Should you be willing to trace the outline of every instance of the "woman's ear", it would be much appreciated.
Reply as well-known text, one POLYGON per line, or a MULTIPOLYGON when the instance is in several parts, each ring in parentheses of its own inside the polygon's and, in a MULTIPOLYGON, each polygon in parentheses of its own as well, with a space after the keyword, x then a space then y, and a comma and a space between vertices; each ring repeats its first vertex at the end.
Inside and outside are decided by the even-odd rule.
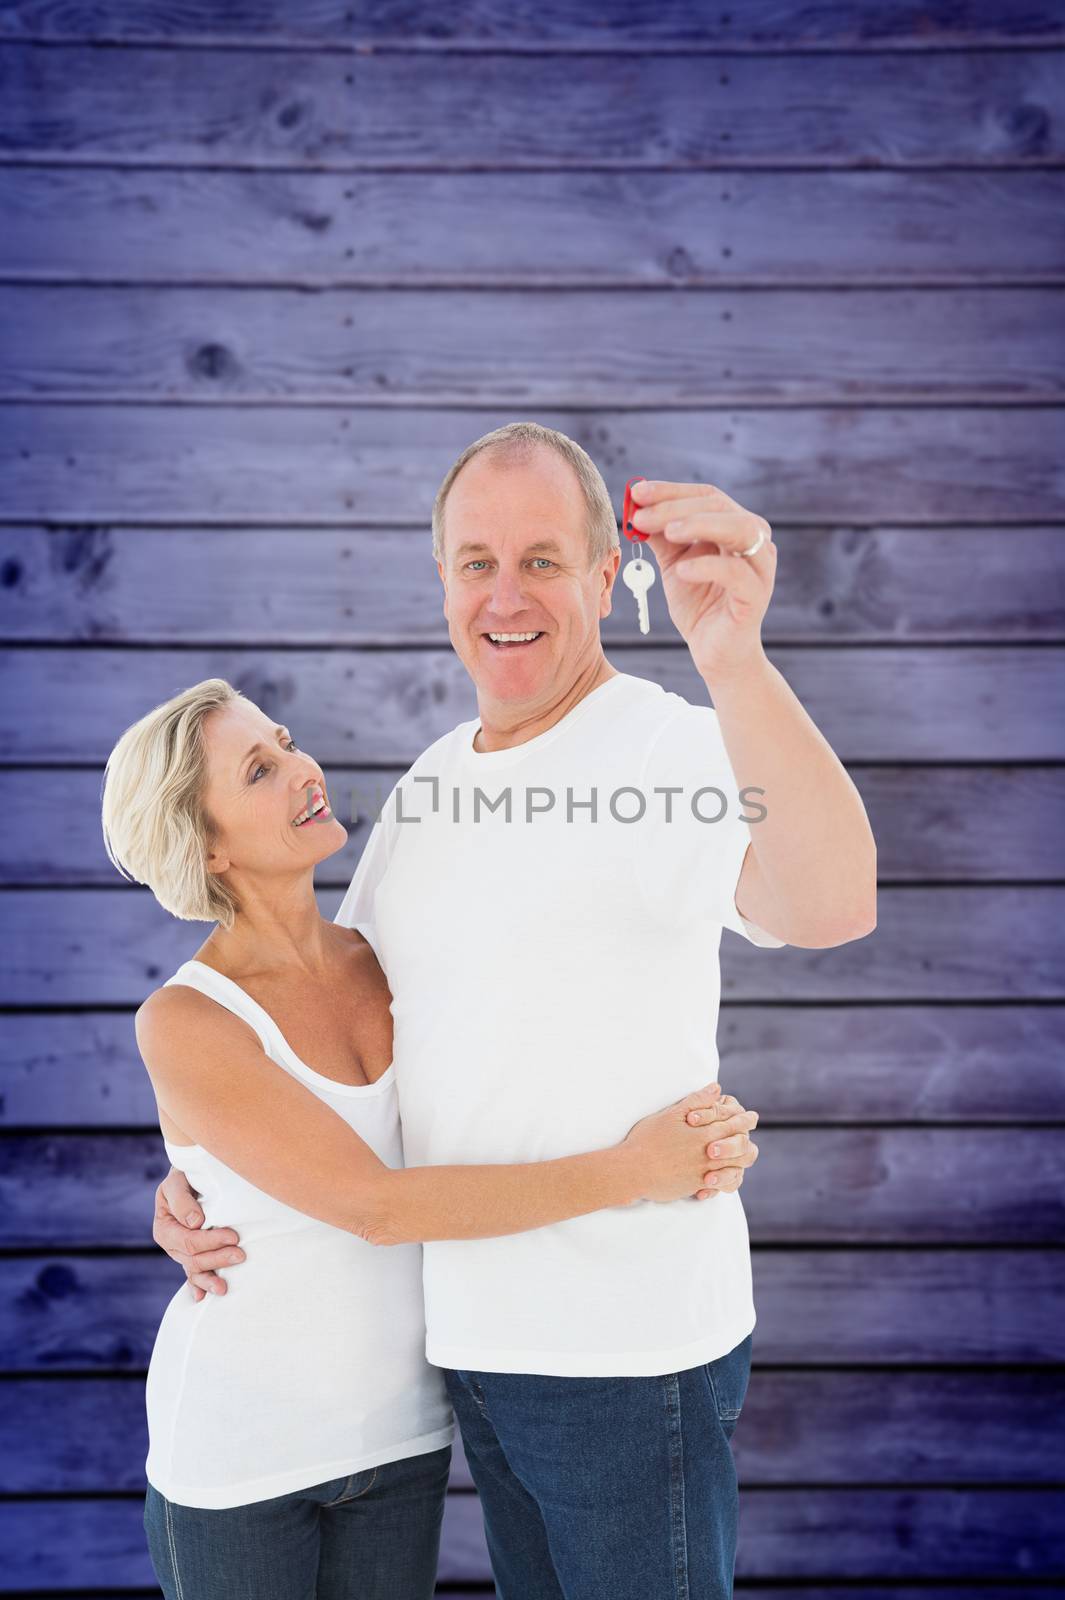
POLYGON ((204 828, 206 835, 206 869, 213 874, 224 873, 230 866, 230 858, 216 843, 218 834, 215 822, 208 816, 204 816, 204 828))
POLYGON ((228 854, 218 846, 219 830, 215 820, 204 804, 200 816, 200 824, 206 848, 205 864, 208 871, 213 874, 225 873, 231 864, 228 854))

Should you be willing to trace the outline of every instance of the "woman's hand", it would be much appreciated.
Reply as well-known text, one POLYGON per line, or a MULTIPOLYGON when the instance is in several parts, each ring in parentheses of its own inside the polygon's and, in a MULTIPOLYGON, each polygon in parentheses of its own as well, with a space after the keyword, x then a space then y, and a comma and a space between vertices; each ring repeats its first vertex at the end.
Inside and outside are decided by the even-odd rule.
POLYGON ((725 1190, 734 1191, 741 1185, 745 1168, 756 1161, 759 1149, 748 1136, 758 1122, 758 1112, 746 1111, 734 1097, 714 1092, 717 1086, 710 1085, 637 1122, 622 1143, 632 1154, 644 1183, 643 1198, 667 1202, 694 1194, 701 1201, 725 1190), (709 1144, 706 1129, 713 1128, 709 1144))

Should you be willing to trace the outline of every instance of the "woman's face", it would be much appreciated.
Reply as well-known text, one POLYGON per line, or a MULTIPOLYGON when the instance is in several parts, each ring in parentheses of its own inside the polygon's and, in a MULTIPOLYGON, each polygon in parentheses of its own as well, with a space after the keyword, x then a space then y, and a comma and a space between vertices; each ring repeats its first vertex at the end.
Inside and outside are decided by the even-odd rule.
POLYGON ((207 758, 207 779, 203 802, 215 828, 207 864, 214 873, 232 872, 241 878, 292 875, 335 853, 346 842, 347 832, 328 806, 324 778, 316 761, 296 746, 287 728, 277 726, 254 704, 239 700, 209 713, 202 726, 207 758))

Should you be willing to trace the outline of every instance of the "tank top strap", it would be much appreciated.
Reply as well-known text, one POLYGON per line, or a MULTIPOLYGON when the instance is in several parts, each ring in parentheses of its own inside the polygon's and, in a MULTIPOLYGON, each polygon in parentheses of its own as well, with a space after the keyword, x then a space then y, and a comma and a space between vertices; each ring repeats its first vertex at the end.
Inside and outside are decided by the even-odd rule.
POLYGON ((268 1014, 235 982, 206 964, 193 959, 183 963, 164 985, 186 985, 197 989, 228 1009, 247 1023, 257 1035, 265 1053, 275 1059, 276 1028, 268 1014))

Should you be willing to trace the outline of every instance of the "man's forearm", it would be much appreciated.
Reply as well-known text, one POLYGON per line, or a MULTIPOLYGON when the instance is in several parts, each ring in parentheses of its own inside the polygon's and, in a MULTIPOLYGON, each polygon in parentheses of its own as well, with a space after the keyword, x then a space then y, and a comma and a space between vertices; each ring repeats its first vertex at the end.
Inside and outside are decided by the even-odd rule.
POLYGON ((739 790, 749 785, 766 791, 756 798, 768 815, 751 826, 752 849, 766 893, 773 898, 773 931, 789 943, 816 948, 841 943, 870 932, 876 924, 876 844, 861 798, 848 773, 777 668, 763 654, 741 672, 707 683, 739 790))
POLYGON ((632 1152, 621 1143, 609 1148, 556 1159, 521 1164, 429 1166, 385 1171, 375 1194, 372 1217, 362 1216, 356 1231, 371 1243, 391 1245, 412 1242, 485 1238, 518 1233, 610 1207, 628 1205, 641 1197, 632 1152))

